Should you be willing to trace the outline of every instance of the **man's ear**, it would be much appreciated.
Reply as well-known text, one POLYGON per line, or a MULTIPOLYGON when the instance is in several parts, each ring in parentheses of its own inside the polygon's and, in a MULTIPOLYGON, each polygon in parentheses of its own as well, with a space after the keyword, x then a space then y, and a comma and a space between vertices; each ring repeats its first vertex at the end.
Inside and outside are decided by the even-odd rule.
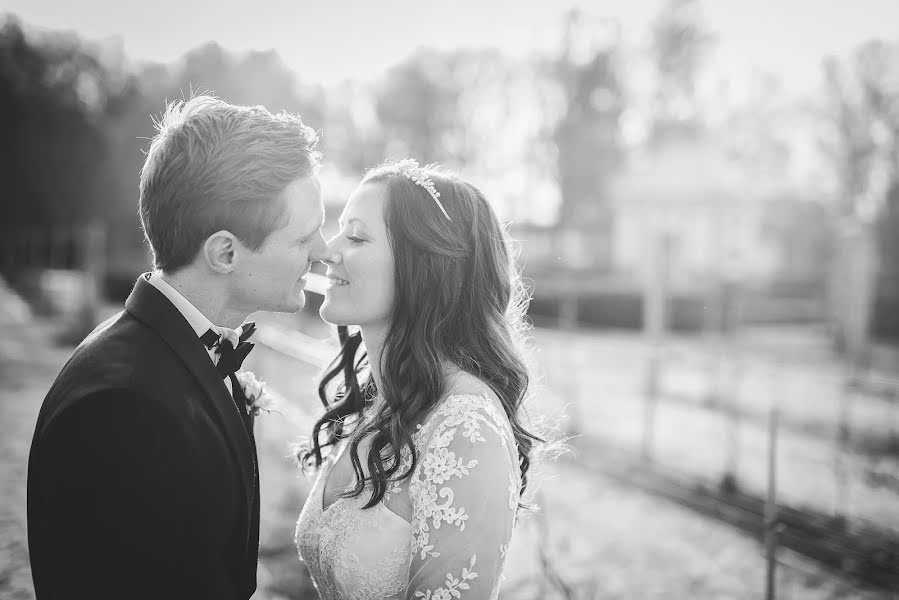
POLYGON ((220 273, 229 273, 234 270, 237 260, 237 239, 230 231, 224 230, 220 230, 209 236, 203 246, 203 256, 208 266, 214 271, 220 273))

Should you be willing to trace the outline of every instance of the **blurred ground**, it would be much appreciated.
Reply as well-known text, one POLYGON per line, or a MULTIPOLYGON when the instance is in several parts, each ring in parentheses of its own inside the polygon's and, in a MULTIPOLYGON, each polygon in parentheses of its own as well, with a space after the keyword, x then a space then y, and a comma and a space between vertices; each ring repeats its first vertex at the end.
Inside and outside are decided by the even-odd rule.
MULTIPOLYGON (((744 331, 735 343, 674 336, 660 352, 663 358, 651 445, 654 461, 663 467, 707 483, 717 483, 727 470, 735 472, 740 488, 763 498, 767 483, 768 410, 776 405, 780 412, 779 453, 779 499, 792 506, 810 508, 822 514, 841 514, 854 523, 870 523, 899 533, 899 454, 894 449, 899 440, 899 403, 896 398, 859 390, 846 391, 847 368, 834 354, 822 328, 770 328, 744 331), (842 426, 846 429, 844 442, 840 441, 842 426)), ((646 372, 651 350, 641 337, 630 333, 541 330, 534 331, 541 366, 545 374, 542 406, 549 410, 564 403, 575 430, 633 454, 642 451, 646 413, 646 372)))
MULTIPOLYGON (((728 527, 584 469, 576 456, 544 466, 536 498, 543 511, 523 519, 515 534, 502 595, 506 599, 566 598, 760 598, 763 590, 764 564, 760 543, 728 527)), ((317 369, 260 343, 246 365, 259 373, 283 399, 278 413, 263 415, 256 421, 262 480, 262 532, 258 600, 316 598, 304 568, 298 561, 293 542, 294 524, 311 483, 298 474, 289 445, 309 430, 318 402, 313 393, 317 369)), ((27 560, 25 518, 25 478, 27 457, 33 426, 43 396, 68 353, 49 344, 47 324, 32 320, 23 325, 4 312, 6 334, 0 346, 0 442, 4 459, 0 466, 0 479, 4 485, 0 506, 0 598, 29 599, 33 597, 27 560)), ((804 559, 781 552, 780 559, 789 565, 779 571, 779 598, 842 599, 897 597, 885 593, 863 592, 854 585, 804 559)), ((278 331, 278 319, 263 317, 260 333, 278 331)))

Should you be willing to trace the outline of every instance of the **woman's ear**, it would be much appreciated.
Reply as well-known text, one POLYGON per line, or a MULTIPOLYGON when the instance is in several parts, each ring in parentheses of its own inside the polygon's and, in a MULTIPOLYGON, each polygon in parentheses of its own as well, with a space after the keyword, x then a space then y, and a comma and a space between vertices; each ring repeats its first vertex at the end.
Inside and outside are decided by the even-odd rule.
POLYGON ((220 273, 229 273, 234 270, 237 260, 237 239, 230 231, 224 230, 220 230, 209 236, 203 246, 203 256, 208 266, 214 271, 220 273))

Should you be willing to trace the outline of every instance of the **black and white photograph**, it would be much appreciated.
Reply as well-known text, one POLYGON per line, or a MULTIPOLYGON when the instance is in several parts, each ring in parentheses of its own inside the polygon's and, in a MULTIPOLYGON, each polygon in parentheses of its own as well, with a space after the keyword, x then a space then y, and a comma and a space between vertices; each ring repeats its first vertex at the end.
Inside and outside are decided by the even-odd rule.
POLYGON ((0 0, 0 600, 899 600, 899 2, 895 0, 536 0, 368 1, 0 0))

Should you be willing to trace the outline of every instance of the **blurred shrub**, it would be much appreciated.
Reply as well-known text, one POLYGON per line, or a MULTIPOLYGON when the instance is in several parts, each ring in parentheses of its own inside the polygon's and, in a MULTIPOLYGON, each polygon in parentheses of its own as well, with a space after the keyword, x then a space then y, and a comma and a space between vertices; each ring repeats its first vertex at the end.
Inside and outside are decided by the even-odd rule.
POLYGON ((104 299, 116 303, 123 303, 130 294, 139 275, 139 272, 125 271, 117 270, 119 271, 109 271, 106 273, 102 283, 102 292, 104 299))
MULTIPOLYGON (((638 292, 621 292, 617 291, 583 295, 577 298, 577 310, 578 322, 585 325, 613 328, 640 329, 643 325, 642 295, 638 292)), ((700 297, 679 297, 671 298, 670 309, 671 326, 673 330, 688 332, 698 331, 702 328, 705 316, 704 302, 700 297)), ((534 297, 531 302, 528 313, 537 325, 554 324, 559 317, 562 298, 534 297)))

